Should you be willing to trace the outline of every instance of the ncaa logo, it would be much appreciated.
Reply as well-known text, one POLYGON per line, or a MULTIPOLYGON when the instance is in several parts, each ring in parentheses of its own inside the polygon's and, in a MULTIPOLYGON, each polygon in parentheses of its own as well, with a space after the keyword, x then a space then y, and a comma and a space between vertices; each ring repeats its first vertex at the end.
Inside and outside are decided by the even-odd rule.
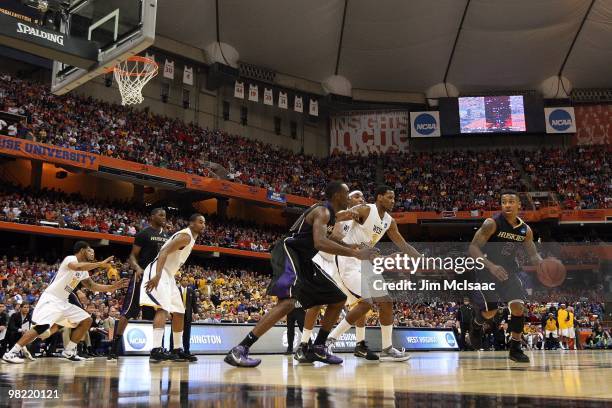
POLYGON ((561 109, 556 109, 550 113, 549 118, 549 123, 551 127, 557 131, 565 131, 572 126, 572 118, 569 112, 565 110, 561 109))
POLYGON ((132 348, 136 350, 140 350, 144 348, 147 342, 147 340, 144 332, 137 328, 135 328, 130 330, 127 336, 127 342, 132 348))
POLYGON ((450 347, 455 347, 456 343, 456 341, 452 333, 446 333, 445 338, 445 339, 447 343, 450 347))
POLYGON ((414 121, 414 125, 416 132, 422 135, 426 136, 431 134, 437 130, 438 125, 436 119, 430 114, 426 113, 422 113, 416 117, 414 121))

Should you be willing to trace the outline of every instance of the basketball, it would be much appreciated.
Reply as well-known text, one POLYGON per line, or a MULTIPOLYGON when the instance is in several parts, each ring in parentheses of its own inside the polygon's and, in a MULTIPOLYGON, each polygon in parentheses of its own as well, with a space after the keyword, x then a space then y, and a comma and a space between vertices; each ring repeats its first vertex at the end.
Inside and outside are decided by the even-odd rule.
POLYGON ((537 275, 538 279, 544 286, 552 288, 560 286, 564 281, 566 277, 566 271, 565 267, 559 260, 552 258, 546 258, 538 265, 537 270, 537 275))

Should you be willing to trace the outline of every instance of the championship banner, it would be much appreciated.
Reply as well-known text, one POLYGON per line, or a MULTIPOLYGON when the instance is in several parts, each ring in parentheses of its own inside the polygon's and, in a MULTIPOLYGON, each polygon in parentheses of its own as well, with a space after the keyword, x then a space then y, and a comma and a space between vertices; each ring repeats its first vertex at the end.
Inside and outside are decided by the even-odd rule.
POLYGON ((279 108, 286 109, 288 108, 288 102, 287 93, 285 92, 279 92, 279 97, 278 104, 279 108))
POLYGON ((316 100, 310 99, 309 104, 309 114, 312 116, 318 116, 318 101, 316 100))
POLYGON ((357 153, 365 155, 372 153, 381 153, 407 150, 409 141, 409 113, 405 111, 384 111, 370 113, 356 112, 330 117, 330 152, 335 153, 357 153))
POLYGON ((0 152, 12 156, 38 160, 54 163, 56 163, 94 170, 98 169, 100 157, 98 155, 66 148, 44 144, 8 136, 0 135, 0 152))
POLYGON ((193 68, 191 68, 186 66, 184 67, 183 76, 183 83, 189 85, 193 85, 193 68))
POLYGON ((577 127, 577 131, 573 139, 573 144, 578 145, 612 145, 612 104, 600 104, 598 105, 581 105, 574 107, 575 111, 577 127))
POLYGON ((258 86, 253 84, 250 84, 249 87, 249 94, 248 99, 249 101, 258 102, 258 86))
POLYGON ((273 105, 273 93, 272 89, 265 88, 264 90, 264 94, 263 101, 264 105, 273 105))
POLYGON ((425 112, 410 112, 411 132, 411 137, 415 138, 422 137, 441 137, 439 111, 427 111, 425 112))
POLYGON ((555 108, 545 108, 546 133, 576 133, 576 124, 574 108, 572 107, 557 107, 555 108))
POLYGON ((241 99, 244 99, 244 83, 242 82, 237 81, 235 82, 234 97, 241 99))
POLYGON ((166 58, 164 65, 163 77, 169 79, 173 80, 174 78, 174 61, 168 61, 166 58))

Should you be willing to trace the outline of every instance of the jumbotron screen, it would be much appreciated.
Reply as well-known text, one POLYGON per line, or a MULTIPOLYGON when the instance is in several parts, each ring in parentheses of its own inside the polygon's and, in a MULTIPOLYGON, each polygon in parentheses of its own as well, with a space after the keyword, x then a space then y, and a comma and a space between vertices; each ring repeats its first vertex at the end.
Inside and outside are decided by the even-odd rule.
POLYGON ((461 133, 492 133, 515 132, 522 132, 526 131, 526 127, 523 96, 519 95, 517 96, 494 96, 462 97, 458 98, 459 102, 459 112, 461 133))

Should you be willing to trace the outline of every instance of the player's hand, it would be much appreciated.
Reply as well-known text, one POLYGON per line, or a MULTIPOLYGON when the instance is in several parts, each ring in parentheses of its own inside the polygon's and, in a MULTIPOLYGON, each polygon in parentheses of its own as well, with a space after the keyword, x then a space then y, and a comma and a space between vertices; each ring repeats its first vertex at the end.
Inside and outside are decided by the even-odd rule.
POLYGON ((494 266, 490 268, 490 272, 497 278, 501 281, 504 281, 508 279, 508 274, 504 267, 500 265, 494 265, 494 266))
POLYGON ((355 257, 361 260, 371 260, 377 257, 380 251, 376 248, 373 248, 365 247, 356 251, 355 257))
POLYGON ((118 289, 126 287, 129 285, 129 279, 125 278, 123 278, 114 283, 115 290, 118 289))
POLYGON ((160 275, 156 275, 147 282, 146 286, 146 290, 147 292, 151 292, 152 290, 156 289, 159 283, 161 277, 160 275))
POLYGON ((101 262, 102 266, 112 265, 113 259, 114 261, 114 256, 110 256, 101 262))
POLYGON ((134 279, 137 281, 139 281, 141 278, 143 274, 143 269, 139 268, 135 271, 134 275, 134 279))

